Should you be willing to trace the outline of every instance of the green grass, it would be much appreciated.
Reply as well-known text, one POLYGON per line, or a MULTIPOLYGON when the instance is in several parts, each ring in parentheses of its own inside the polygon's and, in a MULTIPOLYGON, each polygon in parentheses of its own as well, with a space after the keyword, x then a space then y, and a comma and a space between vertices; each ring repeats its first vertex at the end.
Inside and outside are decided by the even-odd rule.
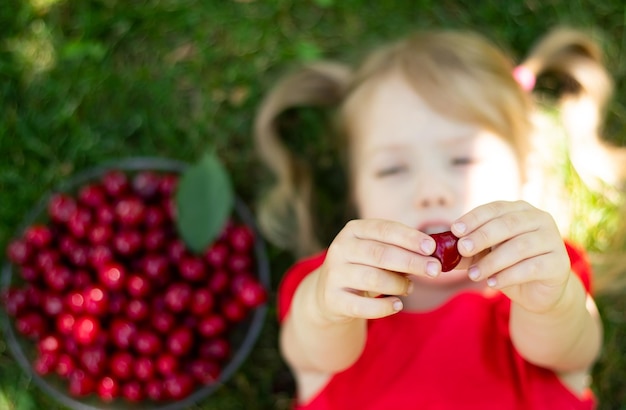
MULTIPOLYGON (((353 61, 371 46, 416 28, 441 27, 470 28, 484 33, 520 57, 542 33, 555 24, 569 24, 595 31, 604 41, 608 64, 617 81, 618 90, 608 118, 609 139, 625 142, 626 134, 621 130, 626 114, 626 13, 622 0, 519 0, 434 0, 370 2, 359 0, 239 0, 155 0, 133 1, 107 0, 4 0, 0 6, 0 186, 0 246, 3 250, 21 222, 25 210, 30 208, 42 195, 72 173, 105 161, 126 156, 163 156, 194 162, 208 147, 214 147, 230 171, 239 196, 251 206, 266 181, 251 147, 251 123, 262 94, 280 74, 297 62, 322 57, 353 61)), ((207 401, 198 404, 197 409, 287 409, 294 385, 277 351, 275 309, 271 303, 265 327, 252 354, 239 371, 207 401)), ((594 373, 594 387, 601 400, 601 409, 626 409, 626 394, 622 386, 626 377, 626 305, 619 296, 599 299, 607 330, 604 354, 594 373)), ((19 373, 0 336, 0 409, 61 409, 19 373)), ((578 235, 592 248, 618 212, 599 197, 583 197, 580 213, 598 209, 609 214, 594 226, 586 226, 578 235)), ((277 249, 270 248, 274 287, 292 258, 277 249)), ((324 162, 323 154, 316 153, 323 173, 330 174, 336 164, 324 162)), ((331 186, 325 197, 329 203, 339 188, 331 186)), ((313 142, 311 150, 324 150, 313 142)))

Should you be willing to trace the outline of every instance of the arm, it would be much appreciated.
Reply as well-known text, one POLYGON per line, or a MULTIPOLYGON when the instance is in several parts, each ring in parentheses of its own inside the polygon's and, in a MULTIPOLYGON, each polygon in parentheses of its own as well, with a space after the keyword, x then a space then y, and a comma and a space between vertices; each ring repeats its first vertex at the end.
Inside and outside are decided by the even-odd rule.
POLYGON ((396 222, 373 220, 356 220, 347 224, 337 236, 329 248, 324 263, 301 282, 294 295, 290 309, 283 323, 280 339, 283 356, 294 371, 299 372, 335 373, 350 366, 360 355, 365 344, 367 319, 379 318, 393 314, 402 309, 402 302, 398 296, 408 294, 410 283, 405 274, 424 274, 426 262, 435 258, 425 256, 434 251, 434 241, 428 235, 396 222), (371 297, 377 295, 388 295, 383 297, 371 297))
POLYGON ((486 280, 490 287, 500 290, 512 300, 510 328, 512 341, 520 354, 528 361, 557 372, 588 370, 595 360, 600 350, 602 329, 594 304, 587 296, 580 280, 570 270, 570 261, 556 224, 550 215, 533 207, 524 201, 514 202, 497 202, 478 207, 462 217, 453 226, 453 231, 460 237, 459 250, 463 256, 474 256, 487 249, 489 253, 477 261, 469 270, 469 277, 474 280, 486 280))
POLYGON ((596 360, 600 350, 602 339, 602 330, 596 307, 591 297, 587 295, 581 281, 574 273, 570 273, 563 295, 555 306, 547 312, 538 313, 527 309, 516 303, 512 303, 510 330, 513 342, 520 354, 529 361, 540 366, 549 368, 559 372, 565 372, 588 369, 596 360))

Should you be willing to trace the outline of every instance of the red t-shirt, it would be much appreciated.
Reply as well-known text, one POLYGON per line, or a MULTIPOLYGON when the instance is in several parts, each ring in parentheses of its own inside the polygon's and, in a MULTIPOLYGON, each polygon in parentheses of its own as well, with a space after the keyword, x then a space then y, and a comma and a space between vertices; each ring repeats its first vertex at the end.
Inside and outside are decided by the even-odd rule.
MULTIPOLYGON (((489 297, 473 291, 459 294, 435 310, 423 313, 400 312, 384 318, 369 321, 367 342, 362 355, 350 368, 334 375, 323 389, 307 403, 296 404, 294 409, 305 410, 356 409, 360 410, 405 408, 446 410, 473 409, 488 410, 515 409, 526 410, 544 409, 549 410, 582 409, 589 410, 595 408, 595 400, 591 390, 581 397, 577 397, 563 385, 552 371, 536 366, 524 360, 513 347, 509 333, 510 300, 498 291, 489 297)), ((278 292, 278 320, 283 321, 288 312, 294 292, 303 278, 322 264, 325 252, 297 263, 285 274, 278 292)), ((566 244, 574 272, 578 274, 586 289, 590 291, 590 266, 583 251, 566 244)))

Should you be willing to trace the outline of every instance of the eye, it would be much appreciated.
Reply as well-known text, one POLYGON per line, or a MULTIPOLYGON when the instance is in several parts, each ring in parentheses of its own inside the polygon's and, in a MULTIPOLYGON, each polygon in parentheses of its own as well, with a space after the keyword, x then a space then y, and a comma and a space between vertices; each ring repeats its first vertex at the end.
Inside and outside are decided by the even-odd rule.
POLYGON ((376 176, 379 177, 383 177, 396 175, 405 171, 406 171, 407 167, 403 165, 399 165, 395 166, 392 166, 381 169, 376 172, 376 176))
POLYGON ((459 156, 461 157, 456 157, 452 158, 451 162, 453 166, 465 166, 470 165, 476 162, 474 158, 470 157, 459 156))

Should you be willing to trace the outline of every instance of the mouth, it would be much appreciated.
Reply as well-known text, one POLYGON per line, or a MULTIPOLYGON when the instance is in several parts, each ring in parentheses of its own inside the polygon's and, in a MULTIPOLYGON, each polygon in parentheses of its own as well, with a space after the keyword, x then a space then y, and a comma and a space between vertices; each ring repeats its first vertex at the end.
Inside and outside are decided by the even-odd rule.
POLYGON ((451 224, 439 221, 430 221, 432 222, 427 222, 421 225, 417 229, 420 231, 430 235, 433 234, 445 232, 450 230, 451 224))

